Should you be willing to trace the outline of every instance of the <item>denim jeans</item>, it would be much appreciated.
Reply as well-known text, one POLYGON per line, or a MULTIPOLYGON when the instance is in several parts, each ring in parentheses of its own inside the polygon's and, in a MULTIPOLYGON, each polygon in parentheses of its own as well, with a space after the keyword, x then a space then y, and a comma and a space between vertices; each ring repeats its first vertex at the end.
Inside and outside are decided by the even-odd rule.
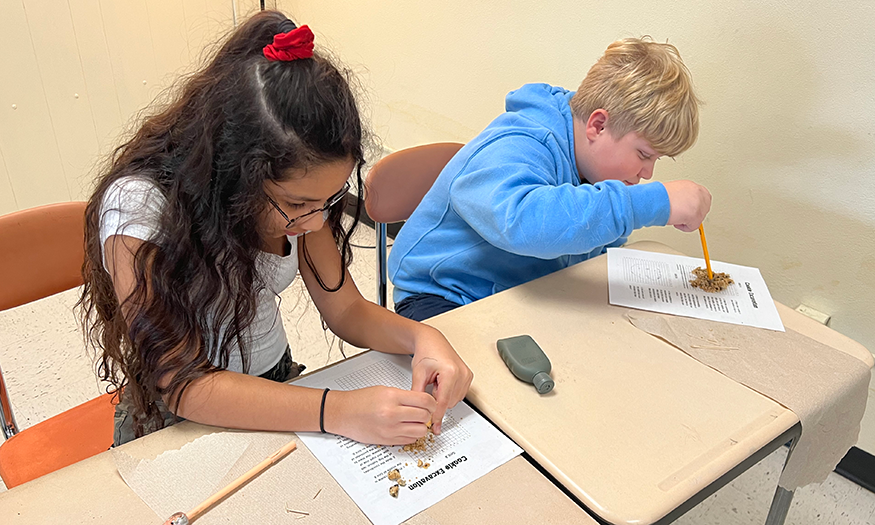
POLYGON ((407 297, 395 305, 395 312, 404 317, 417 321, 422 321, 462 306, 437 295, 427 294, 416 294, 407 297))

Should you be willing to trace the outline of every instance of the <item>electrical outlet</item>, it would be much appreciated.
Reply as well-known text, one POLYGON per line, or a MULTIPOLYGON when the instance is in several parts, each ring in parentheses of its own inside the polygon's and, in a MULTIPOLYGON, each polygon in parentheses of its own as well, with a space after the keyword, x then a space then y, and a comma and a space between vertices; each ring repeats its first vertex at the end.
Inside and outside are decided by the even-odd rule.
POLYGON ((821 312, 804 304, 800 304, 795 310, 800 313, 817 321, 824 325, 828 325, 831 318, 831 315, 821 312))

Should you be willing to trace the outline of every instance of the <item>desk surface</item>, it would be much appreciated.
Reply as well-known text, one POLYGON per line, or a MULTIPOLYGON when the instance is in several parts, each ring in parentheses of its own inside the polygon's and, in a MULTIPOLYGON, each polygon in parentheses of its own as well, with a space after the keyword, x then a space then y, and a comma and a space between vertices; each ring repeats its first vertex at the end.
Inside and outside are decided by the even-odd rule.
MULTIPOLYGON (((24 524, 82 524, 107 523, 131 525, 157 525, 163 521, 123 482, 110 452, 106 452, 0 494, 0 522, 5 525, 24 524)), ((524 459, 517 457, 409 520, 408 525, 469 525, 473 523, 532 523, 596 525, 594 520, 524 459)), ((299 448, 206 514, 198 523, 223 521, 239 515, 249 499, 268 500, 275 492, 275 508, 258 507, 256 514, 264 519, 261 523, 299 523, 284 507, 290 503, 293 508, 311 511, 310 515, 300 523, 366 525, 371 523, 300 440, 299 448), (330 503, 330 512, 319 512, 307 506, 320 488, 319 497, 330 503)), ((175 449, 217 428, 184 422, 129 443, 119 448, 138 458, 153 458, 163 451, 175 449)))
MULTIPOLYGON (((591 509, 611 523, 654 523, 797 423, 795 413, 702 364, 668 344, 634 327, 622 316, 628 309, 609 305, 606 257, 598 257, 426 321, 441 330, 476 375, 468 399, 591 509), (517 380, 506 368, 495 349, 497 339, 522 334, 531 334, 552 361, 555 390, 542 396, 530 385, 517 380)), ((872 366, 872 355, 859 344, 780 304, 778 310, 786 326, 812 338, 853 355, 872 366)), ((670 252, 665 245, 642 241, 631 248, 670 252)))
MULTIPOLYGON (((429 322, 443 331, 476 374, 469 398, 591 508, 613 523, 654 522, 711 481, 798 421, 793 413, 631 326, 621 315, 625 309, 608 306, 605 258, 598 258, 438 317, 429 322), (527 332, 539 342, 553 361, 556 389, 540 397, 531 386, 515 380, 497 356, 495 340, 527 332)), ((107 452, 0 494, 0 523, 93 523, 158 524, 161 520, 124 484, 107 452)), ((409 525, 460 524, 495 522, 518 523, 595 524, 593 520, 523 459, 518 457, 408 521, 409 525)), ((352 523, 370 523, 303 445, 298 449, 249 485, 289 470, 294 474, 278 480, 282 497, 290 497, 298 487, 310 494, 317 485, 330 497, 335 510, 330 516, 311 514, 306 523, 352 523), (306 466, 306 477, 296 476, 306 466)), ((185 422, 126 444, 122 449, 137 457, 151 458, 165 450, 176 449, 215 428, 185 422)), ((872 355, 857 343, 779 304, 785 325, 819 341, 852 354, 872 366, 872 355)), ((634 248, 667 251, 666 247, 655 243, 637 243, 634 248)), ((210 512, 222 516, 224 506, 234 504, 233 496, 210 512)))

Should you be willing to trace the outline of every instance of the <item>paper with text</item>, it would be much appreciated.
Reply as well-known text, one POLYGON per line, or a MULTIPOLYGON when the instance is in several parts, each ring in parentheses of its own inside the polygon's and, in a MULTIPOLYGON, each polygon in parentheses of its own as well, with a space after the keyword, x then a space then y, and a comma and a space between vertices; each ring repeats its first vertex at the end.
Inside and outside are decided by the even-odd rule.
MULTIPOLYGON (((522 450, 484 418, 475 412, 463 401, 447 412, 443 420, 441 434, 425 442, 426 451, 404 451, 403 447, 368 445, 337 435, 299 432, 298 436, 372 522, 376 525, 397 525, 422 511, 520 454, 522 450), (386 478, 392 469, 399 470, 405 486, 399 486, 398 497, 391 497, 389 489, 397 483, 386 478)), ((389 355, 376 352, 368 352, 349 359, 327 369, 309 374, 296 381, 295 385, 336 390, 350 390, 379 385, 410 389, 412 383, 411 360, 409 356, 389 355)))
POLYGON ((735 282, 729 288, 717 293, 706 292, 692 286, 689 281, 693 279, 692 269, 705 266, 704 259, 621 248, 610 248, 607 253, 609 292, 609 303, 616 305, 664 313, 769 329, 784 332, 784 327, 764 280, 759 269, 715 261, 711 261, 713 272, 726 272, 735 282))

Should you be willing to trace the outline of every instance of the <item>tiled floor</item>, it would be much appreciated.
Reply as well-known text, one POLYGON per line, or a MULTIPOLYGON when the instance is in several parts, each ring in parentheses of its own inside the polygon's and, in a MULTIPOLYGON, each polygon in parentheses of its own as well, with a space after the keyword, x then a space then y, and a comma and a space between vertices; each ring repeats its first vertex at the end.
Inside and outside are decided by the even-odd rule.
MULTIPOLYGON (((71 309, 77 298, 78 289, 0 314, 0 361, 8 386, 19 425, 25 428, 99 394, 102 390, 93 373, 91 357, 82 350, 82 339, 71 309)), ((759 524, 764 522, 785 454, 781 448, 675 522, 684 525, 736 525, 759 524)), ((844 525, 875 525, 875 495, 840 476, 832 473, 825 484, 798 489, 786 521, 787 525, 827 524, 844 525)), ((321 320, 298 279, 282 296, 281 308, 287 333, 297 361, 307 364, 311 371, 341 358, 338 341, 328 332, 322 330, 321 320)), ((375 250, 356 248, 352 271, 353 277, 366 298, 375 299, 375 250)), ((373 230, 362 226, 357 237, 357 244, 373 246, 373 230)), ((346 345, 344 350, 348 356, 359 351, 346 345)))

